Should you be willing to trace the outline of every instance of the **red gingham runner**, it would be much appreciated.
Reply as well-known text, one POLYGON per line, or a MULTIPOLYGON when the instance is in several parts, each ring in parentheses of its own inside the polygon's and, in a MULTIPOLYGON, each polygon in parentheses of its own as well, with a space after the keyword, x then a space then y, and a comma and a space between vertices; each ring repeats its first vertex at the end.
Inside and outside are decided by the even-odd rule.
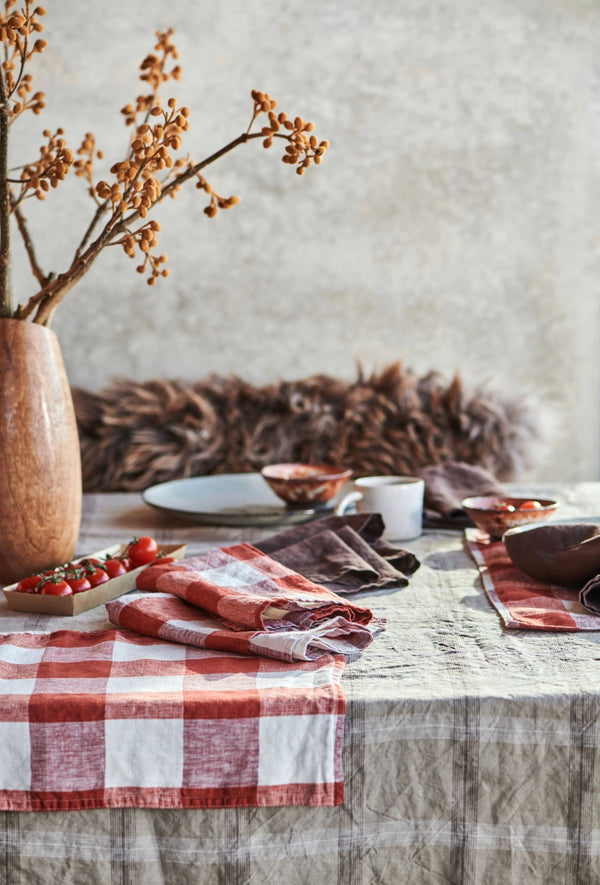
POLYGON ((217 549, 182 562, 150 566, 138 576, 137 589, 148 592, 130 594, 106 605, 111 622, 142 634, 201 647, 272 657, 286 661, 314 659, 325 653, 353 655, 370 644, 374 636, 384 628, 386 622, 375 618, 369 609, 353 604, 280 564, 249 544, 239 544, 231 547, 217 549))
POLYGON ((564 631, 600 631, 600 617, 589 612, 579 603, 579 591, 544 583, 529 577, 513 564, 502 541, 491 541, 487 535, 476 529, 466 529, 465 534, 468 548, 478 566, 486 593, 507 627, 559 632, 564 631))
POLYGON ((50 634, 19 633, 0 636, 0 810, 71 810, 114 807, 178 808, 289 805, 337 805, 343 801, 342 752, 345 700, 339 684, 344 664, 343 656, 322 655, 317 661, 292 665, 257 657, 245 657, 151 639, 125 631, 111 630, 94 633, 61 631, 50 634))

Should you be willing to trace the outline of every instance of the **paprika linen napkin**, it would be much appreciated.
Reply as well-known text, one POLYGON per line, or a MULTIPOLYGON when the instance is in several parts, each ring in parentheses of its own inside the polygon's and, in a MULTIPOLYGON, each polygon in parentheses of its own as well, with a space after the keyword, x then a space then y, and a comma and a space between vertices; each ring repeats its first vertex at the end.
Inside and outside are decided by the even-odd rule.
POLYGON ((385 626, 385 620, 375 618, 369 609, 355 605, 276 561, 249 544, 238 544, 175 563, 160 564, 148 567, 138 576, 137 587, 141 592, 127 595, 105 605, 111 622, 143 634, 195 646, 253 655, 262 655, 286 661, 313 660, 326 653, 341 654, 351 658, 371 643, 373 639, 385 626))
POLYGON ((499 540, 491 541, 488 536, 476 529, 466 529, 465 534, 468 548, 477 565, 488 597, 500 615, 506 627, 560 632, 567 631, 600 631, 600 617, 587 611, 581 604, 579 591, 554 584, 537 580, 527 575, 513 564, 503 542, 499 540))

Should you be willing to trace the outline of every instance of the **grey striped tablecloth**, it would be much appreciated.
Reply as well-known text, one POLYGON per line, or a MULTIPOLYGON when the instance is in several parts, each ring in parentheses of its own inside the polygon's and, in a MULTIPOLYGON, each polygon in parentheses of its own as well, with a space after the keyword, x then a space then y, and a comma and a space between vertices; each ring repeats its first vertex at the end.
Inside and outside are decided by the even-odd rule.
MULTIPOLYGON (((600 633, 553 634, 506 630, 485 596, 475 565, 465 550, 461 534, 429 532, 408 546, 423 562, 407 588, 364 594, 360 601, 388 620, 388 628, 357 661, 348 664, 342 683, 349 701, 345 733, 345 804, 337 808, 277 808, 177 811, 126 809, 76 812, 0 814, 0 883, 37 883, 159 883, 329 885, 440 885, 444 883, 533 883, 577 885, 600 881, 600 761, 596 765, 600 687, 600 633)), ((144 506, 137 495, 87 495, 79 553, 91 552, 144 531, 163 541, 187 541, 190 554, 241 539, 253 541, 267 533, 263 530, 211 528, 177 522, 144 506)), ((105 628, 103 608, 69 620, 11 614, 1 602, 0 631, 105 628)), ((563 515, 600 515, 600 482, 529 490, 524 493, 560 497, 563 515)))

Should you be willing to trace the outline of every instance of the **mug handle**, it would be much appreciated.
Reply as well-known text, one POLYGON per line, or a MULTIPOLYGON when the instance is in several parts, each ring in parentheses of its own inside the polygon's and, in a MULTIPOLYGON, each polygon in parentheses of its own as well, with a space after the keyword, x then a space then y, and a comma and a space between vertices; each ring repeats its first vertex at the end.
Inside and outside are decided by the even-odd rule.
POLYGON ((348 506, 353 503, 363 498, 363 494, 358 491, 353 491, 344 496, 335 508, 334 513, 335 515, 339 516, 343 515, 348 506))

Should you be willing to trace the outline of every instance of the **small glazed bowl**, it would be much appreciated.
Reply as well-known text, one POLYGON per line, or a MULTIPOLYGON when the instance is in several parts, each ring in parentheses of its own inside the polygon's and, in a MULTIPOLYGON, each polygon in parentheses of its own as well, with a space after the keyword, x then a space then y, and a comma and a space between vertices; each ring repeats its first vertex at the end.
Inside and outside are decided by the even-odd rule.
POLYGON ((274 492, 290 507, 309 507, 321 505, 334 498, 352 474, 351 470, 340 466, 322 463, 316 464, 304 464, 293 462, 268 465, 261 470, 261 474, 274 492))
POLYGON ((558 506, 558 502, 550 499, 515 497, 511 496, 482 496, 466 498, 462 502, 462 506, 477 527, 488 534, 491 538, 498 539, 508 530, 515 527, 531 523, 539 523, 544 521, 554 514, 558 506))

